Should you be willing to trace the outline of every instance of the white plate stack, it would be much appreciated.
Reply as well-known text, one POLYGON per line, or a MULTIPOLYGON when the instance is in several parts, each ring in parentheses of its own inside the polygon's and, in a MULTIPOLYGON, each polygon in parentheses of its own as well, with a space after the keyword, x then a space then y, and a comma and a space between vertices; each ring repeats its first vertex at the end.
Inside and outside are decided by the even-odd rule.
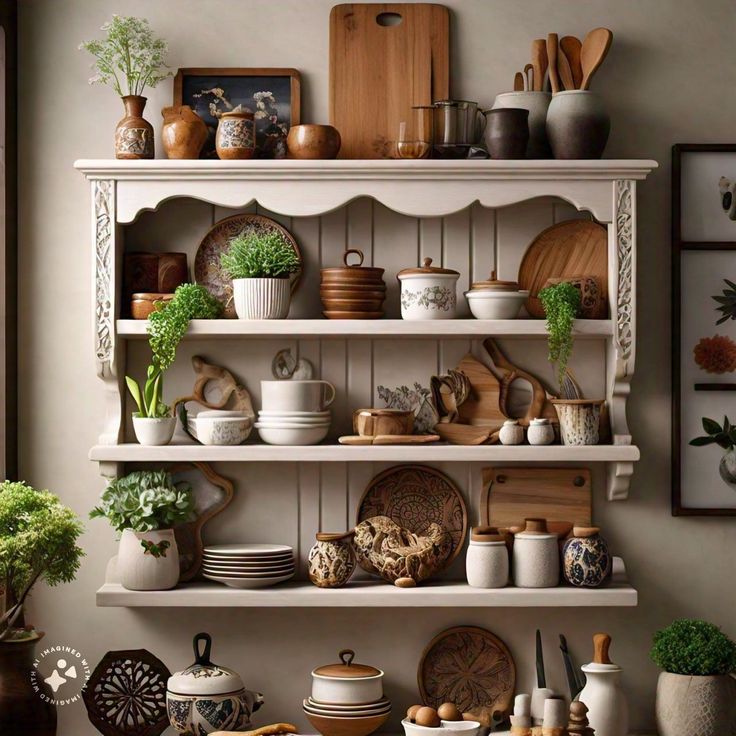
POLYGON ((204 549, 202 572, 205 578, 236 588, 247 589, 266 587, 287 581, 295 575, 295 564, 293 550, 290 546, 274 544, 227 544, 209 546, 204 549))
POLYGON ((262 440, 268 444, 277 445, 310 445, 319 443, 328 435, 331 419, 331 414, 330 410, 318 411, 265 411, 259 411, 259 417, 256 427, 262 440))

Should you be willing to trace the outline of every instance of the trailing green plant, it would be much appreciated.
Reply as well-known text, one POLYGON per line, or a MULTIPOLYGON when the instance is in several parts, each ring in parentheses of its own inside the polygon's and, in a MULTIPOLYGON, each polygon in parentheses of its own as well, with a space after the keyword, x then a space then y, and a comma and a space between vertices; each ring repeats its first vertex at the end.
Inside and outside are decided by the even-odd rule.
POLYGON ((726 675, 736 672, 736 644, 715 625, 701 620, 680 619, 675 621, 666 628, 655 633, 650 656, 654 663, 663 670, 670 673, 694 676, 726 675))
POLYGON ((242 234, 230 240, 228 249, 221 255, 220 264, 223 271, 232 279, 251 278, 285 278, 298 271, 301 265, 298 255, 284 235, 277 230, 264 233, 251 232, 242 234))
POLYGON ((689 444, 695 446, 704 446, 712 444, 717 444, 723 449, 727 451, 733 449, 736 444, 736 426, 732 425, 725 415, 722 426, 714 420, 704 417, 702 419, 702 425, 706 435, 697 437, 691 440, 689 444))
POLYGON ((724 288, 721 295, 713 295, 712 299, 716 301, 719 305, 716 310, 724 315, 717 320, 716 325, 719 325, 729 320, 736 320, 736 284, 727 279, 723 279, 728 288, 724 288))
POLYGON ((23 606, 33 586, 42 578, 51 587, 74 579, 84 553, 76 543, 83 530, 82 524, 72 510, 62 504, 57 496, 45 490, 37 490, 23 482, 3 481, 0 485, 0 588, 5 588, 6 611, 0 617, 0 640, 30 636, 29 632, 23 632, 23 606))
POLYGON ((548 337, 548 359, 556 365, 557 375, 561 395, 565 379, 567 366, 572 352, 574 340, 572 335, 573 323, 580 309, 581 299, 581 292, 568 282, 562 282, 543 288, 538 295, 545 312, 548 337))
POLYGON ((171 528, 178 524, 192 520, 194 513, 194 499, 191 486, 185 482, 174 483, 170 473, 164 470, 152 471, 145 470, 132 472, 123 477, 111 481, 101 494, 100 503, 90 513, 90 518, 106 518, 118 533, 127 529, 142 532, 171 528))
POLYGON ((170 76, 172 72, 163 70, 166 66, 164 57, 168 49, 166 41, 155 36, 147 20, 129 16, 113 15, 112 20, 102 25, 101 30, 107 34, 104 39, 84 42, 79 46, 79 50, 86 50, 96 58, 91 67, 96 70, 96 74, 88 80, 90 84, 100 83, 112 86, 119 96, 132 95, 142 95, 146 86, 154 87, 161 81, 170 76))

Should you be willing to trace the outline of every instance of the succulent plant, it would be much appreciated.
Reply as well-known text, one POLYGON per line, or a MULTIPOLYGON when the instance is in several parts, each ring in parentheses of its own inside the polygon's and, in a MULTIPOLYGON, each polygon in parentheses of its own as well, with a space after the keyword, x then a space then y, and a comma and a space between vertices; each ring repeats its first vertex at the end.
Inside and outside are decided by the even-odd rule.
POLYGON ((724 315, 717 320, 716 325, 719 325, 729 320, 736 320, 736 284, 728 279, 723 279, 728 288, 724 288, 721 295, 713 295, 712 299, 716 301, 719 305, 716 310, 724 315))

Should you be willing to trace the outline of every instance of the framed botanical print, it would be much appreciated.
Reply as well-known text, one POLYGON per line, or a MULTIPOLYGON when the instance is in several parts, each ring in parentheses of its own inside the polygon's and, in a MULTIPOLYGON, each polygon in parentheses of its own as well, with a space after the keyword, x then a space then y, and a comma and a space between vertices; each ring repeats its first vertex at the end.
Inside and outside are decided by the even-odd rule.
POLYGON ((673 413, 672 458, 672 511, 674 515, 736 515, 736 145, 680 144, 673 147, 672 170, 673 322, 672 345, 673 413))
POLYGON ((286 154, 286 136, 290 127, 300 123, 300 74, 296 69, 262 68, 183 68, 178 70, 174 80, 174 105, 188 105, 207 123, 209 134, 201 153, 200 158, 217 158, 215 147, 215 137, 219 116, 240 106, 254 112, 256 128, 256 158, 283 158, 286 154))

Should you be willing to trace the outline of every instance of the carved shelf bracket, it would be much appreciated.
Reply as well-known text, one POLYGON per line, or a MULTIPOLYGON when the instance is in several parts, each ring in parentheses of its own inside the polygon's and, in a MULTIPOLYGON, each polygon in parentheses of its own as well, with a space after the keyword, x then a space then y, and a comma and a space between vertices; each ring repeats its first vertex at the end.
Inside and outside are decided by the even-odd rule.
POLYGON ((114 272, 115 252, 114 243, 115 217, 114 210, 115 184, 113 180, 100 180, 93 181, 93 219, 95 250, 95 352, 98 375, 103 378, 111 374, 114 355, 114 272))

